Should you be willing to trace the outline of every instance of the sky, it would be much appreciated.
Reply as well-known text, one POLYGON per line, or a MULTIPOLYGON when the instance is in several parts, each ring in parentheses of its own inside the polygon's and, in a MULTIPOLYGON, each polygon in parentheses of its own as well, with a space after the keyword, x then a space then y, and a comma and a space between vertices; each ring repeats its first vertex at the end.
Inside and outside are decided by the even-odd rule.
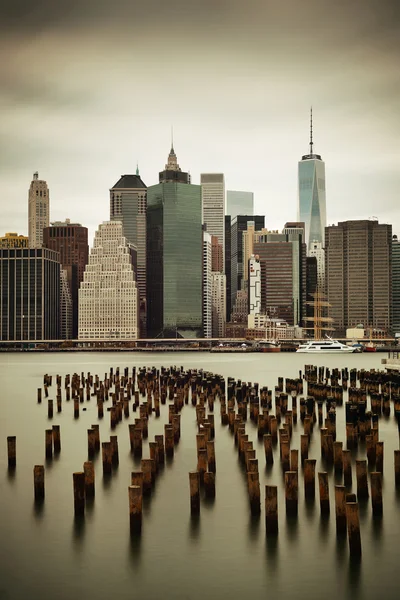
POLYGON ((34 170, 50 185, 50 221, 70 219, 88 226, 90 242, 99 223, 109 218, 109 190, 122 174, 135 172, 137 161, 142 179, 148 186, 156 184, 168 157, 173 126, 175 150, 182 170, 191 172, 193 183, 199 183, 201 172, 224 172, 226 189, 254 191, 256 214, 265 214, 269 229, 281 229, 285 222, 297 219, 297 163, 308 150, 310 105, 314 116, 314 149, 326 162, 327 218, 330 225, 342 220, 377 217, 380 222, 393 224, 393 233, 400 233, 400 42, 400 3, 396 0, 228 0, 70 0, 64 3, 51 0, 4 0, 0 5, 0 236, 9 231, 28 234, 28 191, 34 170))

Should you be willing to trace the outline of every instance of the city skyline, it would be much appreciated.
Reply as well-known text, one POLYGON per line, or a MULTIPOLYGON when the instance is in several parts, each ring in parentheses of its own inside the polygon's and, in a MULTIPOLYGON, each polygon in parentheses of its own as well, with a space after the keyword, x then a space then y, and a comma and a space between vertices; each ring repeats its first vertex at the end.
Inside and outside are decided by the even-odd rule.
POLYGON ((170 144, 170 125, 174 126, 174 145, 182 163, 190 171, 193 183, 200 183, 200 172, 222 172, 228 189, 254 191, 254 214, 266 214, 266 225, 273 230, 295 218, 297 210, 297 161, 307 151, 309 106, 313 104, 315 152, 322 155, 326 164, 327 225, 343 220, 376 217, 393 225, 393 233, 400 233, 400 218, 397 206, 400 184, 398 169, 400 122, 397 109, 399 89, 397 73, 399 7, 394 1, 377 4, 371 0, 336 6, 311 0, 299 4, 290 0, 283 7, 269 2, 251 2, 251 11, 239 2, 191 3, 174 0, 167 5, 153 0, 142 7, 116 1, 112 16, 104 9, 105 3, 89 0, 79 3, 72 2, 68 13, 44 1, 35 9, 1 8, 1 48, 8 58, 0 67, 3 84, 0 97, 5 117, 0 127, 1 177, 3 185, 2 232, 27 233, 26 199, 32 172, 39 171, 51 191, 51 220, 64 220, 67 216, 89 228, 90 245, 99 222, 108 219, 109 185, 123 173, 134 173, 138 160, 142 178, 149 186, 157 183, 158 173, 170 144), (160 68, 160 58, 173 39, 173 55, 180 65, 178 78, 168 69, 160 68), (124 80, 124 94, 120 94, 120 80, 124 80), (142 93, 136 93, 139 79, 142 93))

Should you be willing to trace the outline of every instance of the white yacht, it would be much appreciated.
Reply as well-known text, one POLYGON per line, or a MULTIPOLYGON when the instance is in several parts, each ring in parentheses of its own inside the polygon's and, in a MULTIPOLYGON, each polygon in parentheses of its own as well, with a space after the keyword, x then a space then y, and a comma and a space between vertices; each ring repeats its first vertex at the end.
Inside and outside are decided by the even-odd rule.
POLYGON ((327 337, 326 339, 320 340, 310 340, 303 344, 298 347, 296 351, 303 353, 334 353, 338 354, 345 353, 352 353, 356 351, 355 347, 345 345, 340 342, 327 337))

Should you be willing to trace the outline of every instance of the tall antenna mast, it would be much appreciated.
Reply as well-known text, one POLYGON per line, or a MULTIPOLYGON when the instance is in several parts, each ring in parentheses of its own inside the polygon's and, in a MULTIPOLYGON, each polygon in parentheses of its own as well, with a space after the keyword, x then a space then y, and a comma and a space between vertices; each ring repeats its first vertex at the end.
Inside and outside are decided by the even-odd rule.
POLYGON ((312 107, 311 105, 310 114, 310 154, 313 154, 313 118, 312 111, 312 107))

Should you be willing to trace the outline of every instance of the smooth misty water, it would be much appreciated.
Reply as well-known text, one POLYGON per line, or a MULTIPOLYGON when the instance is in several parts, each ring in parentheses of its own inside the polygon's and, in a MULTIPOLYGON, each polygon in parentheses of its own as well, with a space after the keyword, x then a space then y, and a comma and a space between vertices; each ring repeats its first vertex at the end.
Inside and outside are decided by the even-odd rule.
MULTIPOLYGON (((254 443, 259 461, 263 512, 259 521, 252 521, 249 514, 246 482, 229 429, 219 424, 219 402, 215 403, 216 429, 217 495, 214 504, 202 502, 200 518, 195 521, 190 518, 188 472, 196 467, 196 433, 195 410, 191 405, 185 406, 182 415, 182 436, 174 458, 159 475, 152 496, 144 503, 143 531, 140 539, 132 542, 129 531, 128 492, 130 473, 139 465, 131 458, 127 422, 120 423, 115 431, 119 442, 120 465, 109 480, 103 479, 100 455, 96 459, 96 498, 87 508, 85 521, 76 522, 73 513, 72 472, 81 470, 87 455, 87 428, 98 421, 95 401, 85 402, 87 412, 81 412, 79 420, 73 420, 73 403, 63 400, 63 412, 49 422, 47 418, 47 402, 37 405, 35 392, 42 383, 44 373, 61 374, 85 371, 103 376, 110 367, 177 365, 187 368, 201 368, 274 388, 278 376, 296 377, 306 363, 337 367, 379 368, 383 354, 311 357, 297 354, 242 354, 174 353, 146 354, 142 353, 34 354, 0 354, 0 375, 2 383, 0 422, 0 599, 90 599, 129 598, 187 600, 261 598, 366 598, 398 598, 398 551, 400 535, 400 497, 394 489, 393 450, 400 445, 393 415, 380 421, 380 438, 385 444, 384 493, 384 516, 382 520, 373 520, 370 500, 359 508, 363 554, 361 564, 351 563, 346 539, 336 539, 334 507, 334 474, 330 474, 331 513, 329 519, 321 519, 317 488, 315 504, 305 504, 301 471, 299 475, 299 512, 297 520, 286 519, 282 483, 283 479, 276 450, 274 467, 267 473, 262 445, 252 422, 248 421, 246 429, 254 443), (36 508, 33 499, 33 465, 44 464, 44 431, 53 424, 60 424, 62 449, 60 456, 46 464, 46 498, 42 509, 36 508), (279 484, 279 534, 276 541, 266 540, 263 507, 265 483, 279 484), (13 475, 7 471, 6 435, 17 435, 17 468, 13 475)), ((161 406, 161 419, 150 418, 148 441, 162 431, 168 416, 168 406, 161 406)), ((316 424, 308 456, 318 459, 317 470, 326 470, 320 463, 320 434, 316 424)), ((344 440, 344 407, 337 407, 337 440, 344 440)), ((109 413, 105 412, 99 431, 103 442, 110 434, 109 413)), ((291 447, 299 448, 300 422, 295 426, 291 447)), ((365 448, 360 446, 354 456, 365 457, 365 448)), ((150 456, 145 442, 143 456, 150 456)), ((55 398, 53 386, 49 396, 55 398)))

